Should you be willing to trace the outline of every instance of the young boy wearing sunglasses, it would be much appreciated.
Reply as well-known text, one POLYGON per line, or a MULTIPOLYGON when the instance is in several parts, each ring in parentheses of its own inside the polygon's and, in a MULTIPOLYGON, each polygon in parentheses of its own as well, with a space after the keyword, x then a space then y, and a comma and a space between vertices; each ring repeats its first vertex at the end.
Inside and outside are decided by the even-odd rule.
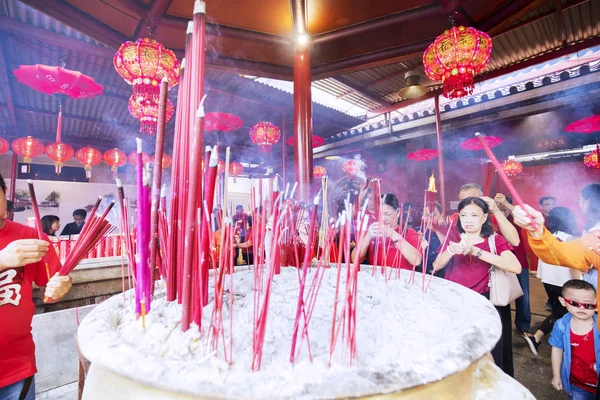
POLYGON ((569 313, 555 322, 549 342, 552 347, 551 355, 553 376, 552 383, 556 390, 564 389, 572 400, 592 400, 596 398, 596 388, 598 381, 598 371, 600 371, 600 335, 596 323, 596 289, 590 284, 582 280, 569 280, 562 286, 562 295, 559 300, 569 313))

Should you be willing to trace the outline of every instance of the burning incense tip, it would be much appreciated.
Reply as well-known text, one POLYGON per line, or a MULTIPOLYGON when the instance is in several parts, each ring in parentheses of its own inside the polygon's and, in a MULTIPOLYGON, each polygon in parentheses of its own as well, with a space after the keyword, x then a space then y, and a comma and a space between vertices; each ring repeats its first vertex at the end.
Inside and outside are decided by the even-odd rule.
POLYGON ((30 179, 28 179, 27 182, 29 184, 33 184, 33 181, 30 179))
POLYGON ((199 105, 196 115, 196 117, 201 118, 203 118, 205 114, 204 103, 207 96, 206 93, 202 98, 199 105))
POLYGON ((205 152, 210 152, 211 150, 211 146, 208 146, 208 144, 205 148, 205 152))
POLYGON ((313 205, 318 205, 320 200, 321 190, 319 190, 319 191, 314 199, 313 205))
POLYGON ((296 182, 295 182, 290 195, 290 199, 294 198, 295 192, 297 188, 298 184, 297 180, 296 182))
POLYGON ((121 179, 117 177, 116 179, 115 177, 116 184, 118 188, 122 188, 123 186, 121 179))
POLYGON ((187 26, 186 35, 191 35, 193 32, 193 21, 189 21, 187 26))
POLYGON ((205 2, 200 0, 196 0, 194 6, 193 14, 203 13, 204 15, 206 12, 206 4, 205 2))
POLYGON ((167 185, 163 183, 161 190, 160 197, 165 197, 167 196, 168 188, 167 190, 167 185))
POLYGON ((142 139, 140 138, 136 138, 137 153, 142 153, 142 139))
POLYGON ((185 67, 186 59, 184 58, 186 57, 182 58, 182 60, 180 64, 180 70, 183 70, 185 67))
POLYGON ((479 136, 482 134, 480 132, 476 132, 475 135, 475 136, 479 136))
POLYGON ((161 79, 161 84, 164 82, 168 83, 168 80, 166 76, 167 75, 163 76, 162 81, 161 79))
POLYGON ((277 177, 275 177, 273 183, 273 192, 279 192, 279 183, 277 177))
POLYGON ((217 146, 214 146, 214 147, 211 152, 211 155, 209 161, 209 167, 214 167, 218 165, 218 155, 217 146))

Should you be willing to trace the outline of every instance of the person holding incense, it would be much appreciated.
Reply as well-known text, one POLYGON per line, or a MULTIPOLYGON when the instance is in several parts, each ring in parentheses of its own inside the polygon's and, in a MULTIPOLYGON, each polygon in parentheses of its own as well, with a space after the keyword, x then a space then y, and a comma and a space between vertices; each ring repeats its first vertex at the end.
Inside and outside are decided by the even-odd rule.
POLYGON ((244 265, 248 265, 253 264, 253 250, 252 227, 252 218, 248 216, 247 221, 247 228, 245 231, 245 236, 240 243, 233 243, 233 248, 240 249, 242 253, 242 257, 245 263, 244 265))
MULTIPOLYGON (((552 306, 552 313, 539 325, 534 334, 528 334, 524 338, 533 354, 537 355, 542 338, 551 332, 556 321, 561 318, 567 313, 567 309, 559 302, 559 297, 561 297, 562 287, 567 281, 574 279, 582 279, 581 271, 560 266, 550 264, 540 261, 537 272, 537 277, 541 279, 552 306)), ((566 242, 577 239, 578 234, 576 218, 572 211, 564 207, 555 207, 550 211, 548 224, 549 230, 556 238, 562 242, 566 242)))
POLYGON ((85 223, 85 220, 87 216, 87 212, 83 209, 76 209, 73 213, 74 222, 69 223, 66 225, 61 233, 61 236, 68 235, 76 235, 80 234, 83 227, 85 223))
POLYGON ((382 194, 381 209, 382 221, 371 224, 368 229, 364 240, 362 240, 360 248, 354 248, 351 255, 353 261, 357 256, 361 262, 366 258, 369 265, 384 265, 390 267, 412 270, 414 266, 419 265, 422 261, 422 255, 418 250, 420 238, 416 231, 400 226, 399 219, 401 210, 397 197, 393 194, 382 194), (375 258, 375 253, 377 253, 377 261, 375 258))
MULTIPOLYGON (((527 253, 525 247, 525 241, 521 240, 518 245, 513 246, 513 251, 522 267, 521 273, 517 275, 518 280, 524 294, 515 300, 515 307, 516 311, 515 320, 515 325, 521 336, 524 337, 531 335, 531 315, 530 302, 529 279, 529 266, 527 258, 527 253)), ((503 213, 510 223, 514 225, 521 238, 521 228, 514 224, 511 213, 514 208, 512 198, 498 192, 494 199, 498 207, 503 213)))
POLYGON ((513 215, 515 223, 528 231, 528 241, 531 248, 542 261, 555 265, 559 265, 584 271, 584 280, 590 283, 597 289, 599 284, 597 269, 600 265, 600 183, 586 185, 582 190, 579 201, 579 205, 587 220, 582 238, 573 241, 562 242, 553 236, 544 226, 545 220, 543 213, 538 211, 527 205, 522 208, 516 206, 513 215))
MULTIPOLYGON (((60 276, 56 274, 61 266, 53 247, 46 240, 38 240, 38 233, 36 229, 4 219, 0 219, 0 372, 0 399, 16 399, 35 400, 35 387, 34 376, 36 372, 35 347, 31 333, 31 325, 35 309, 32 292, 33 283, 41 287, 46 286, 45 295, 49 302, 60 301, 70 288, 72 283, 70 276, 60 276)), ((6 215, 6 186, 4 180, 0 174, 0 215, 6 215)))
POLYGON ((46 215, 41 218, 42 229, 46 235, 51 236, 55 236, 60 229, 60 220, 58 216, 54 215, 46 215))
MULTIPOLYGON (((456 226, 460 234, 460 242, 449 240, 443 245, 434 265, 436 271, 447 267, 445 278, 473 290, 489 299, 490 283, 489 270, 492 265, 498 268, 517 274, 521 272, 521 266, 517 258, 512 252, 512 246, 500 235, 494 233, 491 221, 491 212, 487 202, 478 197, 468 197, 460 202, 458 208, 459 215, 456 226), (492 241, 495 251, 491 245, 492 241)), ((514 375, 512 352, 511 310, 509 305, 497 308, 502 324, 502 337, 492 352, 495 362, 509 377, 514 375)))

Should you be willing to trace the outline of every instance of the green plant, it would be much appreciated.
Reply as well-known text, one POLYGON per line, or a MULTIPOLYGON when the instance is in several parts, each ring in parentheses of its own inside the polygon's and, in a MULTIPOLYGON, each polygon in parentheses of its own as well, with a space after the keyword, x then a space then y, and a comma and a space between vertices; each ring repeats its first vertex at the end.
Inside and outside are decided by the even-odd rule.
POLYGON ((60 198, 61 195, 60 192, 56 191, 52 191, 46 198, 45 200, 51 202, 58 202, 60 198))

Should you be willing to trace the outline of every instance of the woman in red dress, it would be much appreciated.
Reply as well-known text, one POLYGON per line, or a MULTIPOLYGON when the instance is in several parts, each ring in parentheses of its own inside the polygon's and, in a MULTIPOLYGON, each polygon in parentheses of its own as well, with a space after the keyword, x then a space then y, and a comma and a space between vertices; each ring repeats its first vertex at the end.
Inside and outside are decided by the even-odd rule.
POLYGON ((364 239, 361 243, 360 248, 355 248, 352 253, 352 261, 357 255, 361 262, 366 258, 369 265, 384 265, 390 267, 408 269, 412 270, 415 265, 419 265, 422 260, 422 255, 417 249, 420 240, 417 232, 412 229, 407 229, 405 237, 402 236, 402 228, 399 224, 399 219, 401 211, 397 197, 393 194, 383 194, 381 206, 382 222, 375 222, 370 225, 364 239), (375 260, 375 253, 377 253, 377 260, 375 260))

